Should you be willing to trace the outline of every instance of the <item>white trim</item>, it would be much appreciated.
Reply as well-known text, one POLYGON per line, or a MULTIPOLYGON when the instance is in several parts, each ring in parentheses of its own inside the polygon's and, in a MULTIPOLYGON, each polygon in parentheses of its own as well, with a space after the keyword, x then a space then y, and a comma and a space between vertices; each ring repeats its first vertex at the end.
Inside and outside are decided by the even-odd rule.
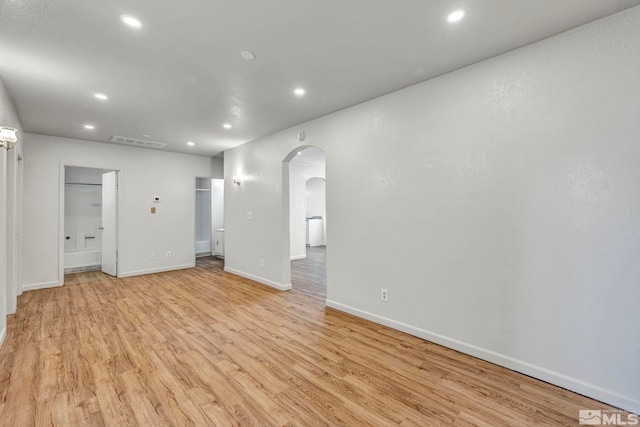
POLYGON ((326 306, 409 334, 420 338, 461 352, 507 368, 595 399, 632 412, 640 413, 640 401, 628 396, 624 396, 617 393, 569 376, 502 354, 416 327, 327 299, 326 306))
POLYGON ((301 255, 295 255, 290 257, 290 259, 291 261, 296 260, 304 259, 308 256, 305 254, 301 255))
POLYGON ((1 348, 3 344, 6 337, 6 325, 0 332, 0 346, 1 348))
POLYGON ((117 208, 116 229, 116 274, 119 278, 122 271, 122 261, 125 257, 126 251, 124 247, 124 229, 125 231, 124 223, 125 219, 124 210, 124 172, 120 168, 111 170, 116 172, 117 181, 116 198, 117 208))
POLYGON ((126 272, 121 273, 118 277, 120 278, 136 276, 157 273, 165 272, 184 269, 193 268, 195 267, 195 263, 186 264, 173 266, 164 267, 149 269, 126 272))
POLYGON ((43 289, 63 286, 62 285, 59 281, 53 281, 49 282, 45 282, 32 284, 22 285, 22 290, 23 292, 27 291, 43 289))
MULTIPOLYGON (((59 162, 59 175, 58 196, 59 200, 58 213, 58 271, 58 281, 56 285, 64 284, 64 244, 65 240, 64 231, 65 209, 65 199, 66 195, 65 182, 66 166, 63 162, 59 162)), ((24 285, 23 290, 27 288, 24 285)), ((33 288, 37 290, 42 288, 33 288)))
POLYGON ((290 284, 283 285, 264 278, 247 273, 242 272, 229 267, 224 267, 224 271, 233 274, 246 278, 250 279, 282 291, 286 291, 292 289, 292 285, 290 284))

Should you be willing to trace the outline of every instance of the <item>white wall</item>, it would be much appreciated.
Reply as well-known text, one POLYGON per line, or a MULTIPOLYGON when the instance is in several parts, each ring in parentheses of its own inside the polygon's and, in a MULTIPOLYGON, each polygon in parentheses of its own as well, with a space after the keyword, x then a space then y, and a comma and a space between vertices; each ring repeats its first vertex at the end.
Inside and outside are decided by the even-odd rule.
MULTIPOLYGON (((0 345, 3 341, 6 333, 6 314, 15 312, 17 283, 20 273, 18 268, 19 258, 17 250, 19 237, 19 224, 18 220, 21 210, 18 196, 20 192, 19 183, 19 176, 18 159, 22 151, 22 135, 19 131, 18 136, 19 140, 14 149, 8 151, 0 147, 0 345)), ((16 128, 20 130, 21 126, 13 103, 5 89, 3 82, 0 79, 0 126, 7 126, 16 128)))
MULTIPOLYGON (((64 247, 64 252, 89 251, 101 251, 102 245, 102 236, 100 230, 102 215, 102 174, 110 171, 101 169, 74 167, 65 167, 65 205, 64 232, 65 236, 64 247), (85 234, 85 238, 77 237, 78 233, 85 234)), ((70 266, 65 262, 65 268, 70 266)))
POLYGON ((119 232, 119 276, 126 276, 193 266, 195 257, 195 205, 194 184, 196 176, 221 176, 222 170, 209 158, 171 153, 154 150, 31 134, 25 134, 24 201, 24 290, 60 285, 59 256, 61 250, 60 229, 60 215, 61 165, 91 167, 104 169, 119 170, 120 184, 119 212, 121 224, 119 232), (151 203, 154 196, 161 197, 161 204, 151 203), (150 207, 157 207, 157 214, 150 214, 150 207), (163 255, 168 251, 173 253, 169 260, 163 255), (157 259, 150 259, 153 253, 157 259))
POLYGON ((326 151, 328 235, 328 305, 408 332, 636 412, 640 411, 640 219, 640 77, 640 6, 561 35, 283 131, 225 152, 225 175, 229 184, 232 175, 247 176, 240 187, 227 184, 225 205, 227 269, 284 289, 289 280, 283 233, 287 194, 283 194, 283 160, 295 147, 295 134, 304 129, 308 143, 326 151), (380 302, 380 288, 389 288, 389 303, 380 302))
MULTIPOLYGON (((295 158, 289 162, 290 170, 289 174, 290 180, 289 193, 290 191, 290 214, 289 218, 290 224, 290 259, 301 259, 306 257, 306 181, 313 177, 325 178, 325 168, 323 164, 311 163, 305 162, 295 158)), ((313 150, 313 148, 308 148, 308 150, 313 150)))
POLYGON ((65 184, 65 207, 64 230, 65 237, 64 246, 64 252, 101 251, 102 247, 101 233, 99 228, 102 224, 102 190, 101 186, 80 184, 65 184))
POLYGON ((224 229, 224 179, 211 179, 211 226, 213 230, 218 229, 224 229))
POLYGON ((109 172, 111 170, 98 169, 94 168, 74 167, 67 167, 65 171, 65 183, 82 184, 97 184, 102 185, 102 174, 109 172))

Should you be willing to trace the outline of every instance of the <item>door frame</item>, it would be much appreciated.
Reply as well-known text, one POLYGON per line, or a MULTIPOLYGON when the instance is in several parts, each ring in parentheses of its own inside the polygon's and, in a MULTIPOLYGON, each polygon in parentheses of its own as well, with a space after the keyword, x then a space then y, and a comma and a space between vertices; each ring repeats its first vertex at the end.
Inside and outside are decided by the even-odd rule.
POLYGON ((6 156, 5 183, 7 184, 5 192, 6 200, 6 245, 5 249, 6 271, 5 287, 6 285, 4 314, 15 314, 17 307, 17 302, 18 290, 21 286, 19 275, 21 263, 19 243, 19 222, 22 214, 21 209, 20 200, 22 180, 21 178, 22 156, 17 150, 6 150, 6 156))
POLYGON ((101 225, 99 229, 101 234, 101 271, 107 275, 117 276, 118 256, 117 246, 118 240, 118 228, 117 224, 118 214, 118 171, 110 171, 108 172, 103 172, 101 176, 102 183, 101 194, 101 225), (110 191, 107 191, 107 197, 105 197, 105 187, 109 190, 114 184, 113 192, 115 197, 108 197, 110 191), (113 223, 111 221, 115 221, 115 233, 111 233, 109 229, 113 223), (105 247, 109 247, 107 260, 105 263, 105 247), (107 214, 105 218, 105 205, 113 205, 106 210, 107 214), (115 269, 110 270, 112 260, 115 264, 115 269), (105 234, 110 238, 105 239, 105 234), (109 178, 105 177, 109 174, 109 178), (115 180, 111 179, 115 176, 115 180), (112 259, 111 255, 114 255, 112 259))
MULTIPOLYGON (((197 236, 198 220, 199 218, 197 204, 198 206, 198 179, 206 179, 210 180, 214 178, 208 177, 199 176, 195 175, 194 178, 194 184, 193 201, 194 211, 193 244, 194 251, 193 256, 194 262, 198 259, 197 253, 198 253, 196 248, 197 236)), ((211 252, 211 257, 213 254, 213 230, 211 214, 209 219, 211 232, 210 240, 211 252)), ((209 189, 210 193, 211 195, 211 189, 209 189)))
POLYGON ((66 167, 76 167, 100 169, 117 172, 117 235, 116 241, 117 259, 117 277, 121 277, 122 271, 121 266, 124 253, 122 243, 124 235, 123 232, 123 202, 124 184, 123 171, 119 168, 111 167, 107 165, 89 165, 67 164, 61 162, 59 168, 59 217, 58 232, 59 236, 58 257, 58 286, 64 286, 64 250, 65 232, 64 228, 65 216, 65 171, 66 167))

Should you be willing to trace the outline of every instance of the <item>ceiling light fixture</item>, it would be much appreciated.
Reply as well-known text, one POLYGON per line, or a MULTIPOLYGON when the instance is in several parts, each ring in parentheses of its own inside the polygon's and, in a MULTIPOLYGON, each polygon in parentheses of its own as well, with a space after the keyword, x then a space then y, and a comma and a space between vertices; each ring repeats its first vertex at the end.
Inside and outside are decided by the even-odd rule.
POLYGON ((194 142, 190 141, 188 141, 187 144, 189 146, 194 146, 195 144, 194 142))
POLYGON ((106 94, 100 93, 95 93, 94 96, 96 99, 103 100, 108 100, 108 96, 106 94))
POLYGON ((455 23, 461 21, 465 16, 465 11, 461 9, 459 9, 450 13, 447 17, 447 21, 450 23, 455 23))
POLYGON ((298 96, 302 96, 305 95, 306 92, 305 89, 301 88, 297 88, 294 90, 294 94, 298 96))
POLYGON ((8 150, 13 148, 15 143, 17 142, 17 134, 18 130, 12 127, 0 126, 0 147, 4 148, 8 150))
POLYGON ((256 56, 255 55, 254 53, 250 51, 245 50, 240 53, 240 54, 243 59, 248 60, 254 60, 256 56))
POLYGON ((85 129, 90 130, 94 130, 95 128, 95 126, 94 125, 86 124, 84 126, 85 129))
POLYGON ((122 15, 121 18, 122 22, 129 26, 133 28, 139 29, 143 27, 143 26, 142 22, 138 19, 132 16, 128 15, 122 15))
POLYGON ((223 124, 223 127, 226 129, 231 129, 232 127, 232 125, 228 123, 224 123, 226 124, 223 124))

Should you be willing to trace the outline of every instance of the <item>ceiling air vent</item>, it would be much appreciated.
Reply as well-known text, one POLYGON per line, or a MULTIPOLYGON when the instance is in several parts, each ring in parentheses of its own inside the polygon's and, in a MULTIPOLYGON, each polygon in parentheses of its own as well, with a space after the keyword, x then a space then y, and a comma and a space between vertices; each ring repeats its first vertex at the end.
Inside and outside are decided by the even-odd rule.
POLYGON ((164 148, 169 144, 165 143, 139 139, 113 135, 110 139, 111 143, 112 142, 140 147, 160 149, 164 148))

